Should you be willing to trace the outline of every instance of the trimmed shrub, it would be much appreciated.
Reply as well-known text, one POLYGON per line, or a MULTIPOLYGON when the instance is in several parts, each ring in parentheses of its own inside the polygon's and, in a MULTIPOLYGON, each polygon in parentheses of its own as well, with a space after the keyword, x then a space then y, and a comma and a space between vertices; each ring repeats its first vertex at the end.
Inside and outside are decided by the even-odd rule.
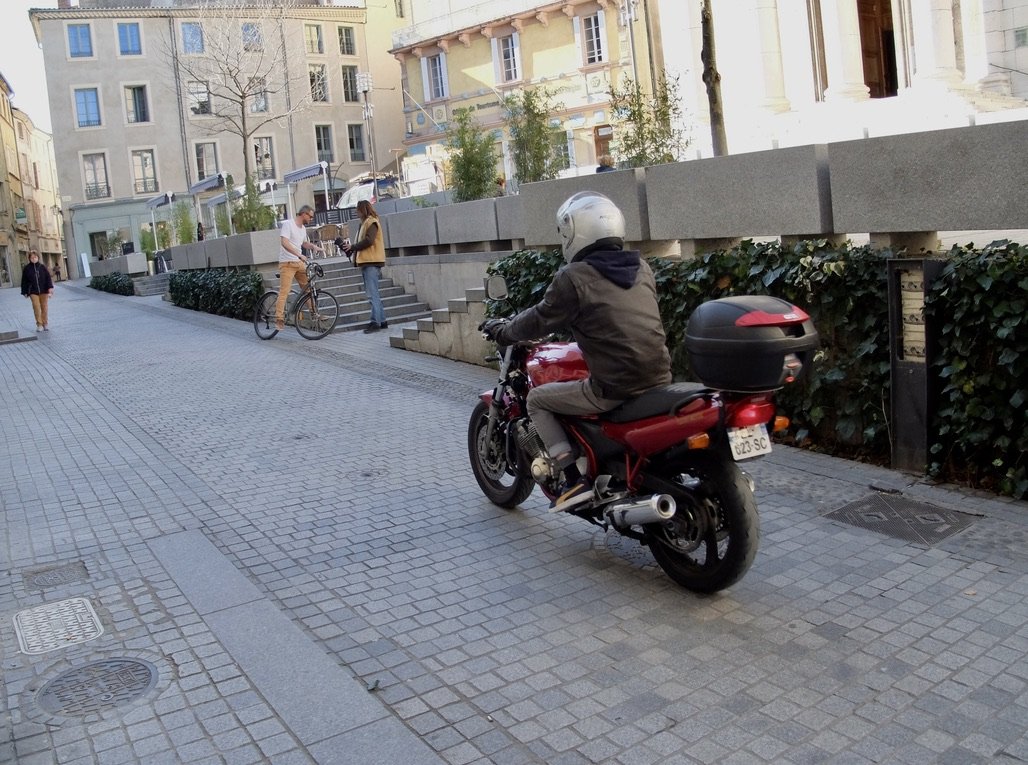
POLYGON ((172 274, 169 283, 169 296, 176 306, 244 320, 251 320, 257 301, 264 291, 262 278, 259 273, 251 271, 244 272, 211 269, 192 271, 177 271, 172 274))
POLYGON ((93 276, 89 282, 89 286, 94 289, 120 295, 134 295, 134 290, 133 281, 127 274, 116 272, 112 274, 93 276))

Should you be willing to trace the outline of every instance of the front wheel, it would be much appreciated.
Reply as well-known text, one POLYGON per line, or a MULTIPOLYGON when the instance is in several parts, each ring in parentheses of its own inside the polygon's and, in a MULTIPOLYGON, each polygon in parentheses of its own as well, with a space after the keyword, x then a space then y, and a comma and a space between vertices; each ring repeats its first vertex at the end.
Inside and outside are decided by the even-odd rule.
POLYGON ((278 296, 278 292, 270 291, 263 294, 259 299, 256 305, 253 320, 256 333, 263 341, 273 338, 278 332, 275 325, 275 308, 278 296))
POLYGON ((500 507, 511 509, 526 499, 531 493, 535 484, 531 477, 526 474, 522 466, 509 464, 505 423, 497 420, 492 435, 488 438, 489 405, 480 401, 473 411, 468 430, 468 451, 473 472, 480 487, 489 500, 500 507))
POLYGON ((308 293, 297 306, 295 316, 295 322, 298 333, 306 339, 315 340, 323 338, 333 330, 337 322, 339 311, 338 300, 330 293, 319 289, 316 293, 308 293))
POLYGON ((654 559, 672 580, 689 590, 702 593, 712 593, 731 586, 742 578, 754 561, 759 543, 759 519, 756 503, 747 478, 733 461, 714 453, 698 453, 687 462, 675 464, 659 482, 674 497, 678 506, 675 514, 669 521, 644 527, 654 559))

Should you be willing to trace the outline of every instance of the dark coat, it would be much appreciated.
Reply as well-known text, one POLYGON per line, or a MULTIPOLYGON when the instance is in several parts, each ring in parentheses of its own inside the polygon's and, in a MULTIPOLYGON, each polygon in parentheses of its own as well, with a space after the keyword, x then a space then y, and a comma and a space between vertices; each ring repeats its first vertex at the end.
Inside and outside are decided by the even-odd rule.
POLYGON ((30 262, 23 268, 21 287, 21 294, 25 296, 33 294, 42 294, 47 293, 54 288, 53 282, 49 271, 43 264, 38 262, 34 264, 30 262))

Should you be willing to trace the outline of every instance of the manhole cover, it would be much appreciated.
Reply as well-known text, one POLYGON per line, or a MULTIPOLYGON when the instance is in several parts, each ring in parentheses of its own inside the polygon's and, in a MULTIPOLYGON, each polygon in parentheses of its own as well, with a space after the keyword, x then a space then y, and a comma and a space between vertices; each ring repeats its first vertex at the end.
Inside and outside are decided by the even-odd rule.
POLYGON ((965 529, 972 524, 974 517, 928 504, 911 500, 900 496, 886 495, 875 493, 828 513, 825 516, 851 525, 879 532, 889 536, 911 542, 933 545, 965 529))
POLYGON ((41 568, 30 569, 24 573, 24 580, 27 590, 39 590, 70 583, 88 580, 89 576, 85 564, 80 561, 71 563, 41 568))
POLYGON ((84 598, 73 598, 24 610, 15 614, 14 623, 19 645, 24 654, 40 654, 68 646, 93 640, 103 634, 103 628, 89 601, 84 598))
POLYGON ((95 661, 66 670, 44 684, 37 694, 36 700, 40 708, 53 715, 73 717, 84 717, 135 701, 145 695, 157 685, 158 670, 152 663, 138 659, 120 658, 95 661))

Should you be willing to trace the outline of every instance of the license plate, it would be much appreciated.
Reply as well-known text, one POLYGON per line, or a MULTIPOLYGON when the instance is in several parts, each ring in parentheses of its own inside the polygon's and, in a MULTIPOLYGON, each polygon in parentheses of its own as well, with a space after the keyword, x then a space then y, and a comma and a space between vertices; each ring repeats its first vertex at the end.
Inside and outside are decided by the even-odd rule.
POLYGON ((728 430, 729 443, 733 458, 738 461, 768 454, 772 451, 772 446, 765 424, 742 428, 732 428, 728 430))

